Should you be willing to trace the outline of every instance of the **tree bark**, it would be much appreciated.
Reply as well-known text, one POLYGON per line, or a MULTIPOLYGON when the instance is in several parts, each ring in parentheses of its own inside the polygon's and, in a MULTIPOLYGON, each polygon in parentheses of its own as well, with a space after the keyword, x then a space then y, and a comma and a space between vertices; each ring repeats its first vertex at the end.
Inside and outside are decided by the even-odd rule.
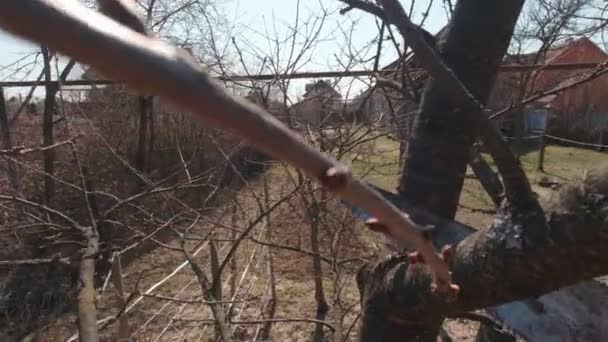
MULTIPOLYGON (((431 80, 426 88, 415 126, 413 136, 408 147, 408 153, 399 187, 399 191, 403 199, 410 203, 415 203, 445 218, 452 219, 456 212, 471 148, 477 133, 475 119, 469 115, 463 115, 449 100, 448 91, 439 81, 431 80)), ((491 2, 480 0, 460 1, 455 9, 446 40, 438 43, 441 57, 477 99, 482 103, 486 102, 492 88, 499 66, 506 51, 517 19, 523 5, 523 0, 491 2)))
POLYGON ((462 288, 456 300, 450 302, 430 289, 432 279, 422 266, 408 264, 406 255, 386 257, 361 269, 357 280, 362 293, 362 304, 365 309, 360 337, 365 341, 379 340, 386 341, 431 340, 444 316, 499 305, 504 303, 536 297, 563 287, 573 285, 580 281, 603 275, 608 273, 608 255, 603 251, 608 240, 608 172, 597 178, 601 186, 589 183, 574 186, 565 190, 559 202, 561 206, 550 212, 549 229, 545 229, 544 217, 532 216, 526 211, 514 212, 502 211, 491 228, 477 232, 460 243, 455 249, 449 262, 454 281, 462 288))

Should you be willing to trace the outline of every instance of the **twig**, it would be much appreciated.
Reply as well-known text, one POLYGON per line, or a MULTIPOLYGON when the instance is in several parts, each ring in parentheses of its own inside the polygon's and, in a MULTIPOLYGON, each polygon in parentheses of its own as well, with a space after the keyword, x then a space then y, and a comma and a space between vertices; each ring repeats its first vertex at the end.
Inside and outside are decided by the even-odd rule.
POLYGON ((81 231, 87 230, 77 222, 68 216, 60 212, 45 205, 27 200, 19 197, 13 196, 0 195, 0 201, 12 201, 41 210, 53 216, 56 216, 66 221, 72 225, 72 227, 77 229, 81 231))
POLYGON ((247 302, 247 300, 241 300, 219 301, 208 301, 204 299, 185 299, 154 294, 142 294, 142 296, 161 300, 165 301, 169 301, 178 303, 193 304, 206 304, 210 305, 217 304, 223 304, 238 303, 247 302))
POLYGON ((29 147, 23 146, 16 146, 9 149, 4 149, 0 150, 0 155, 15 156, 24 155, 29 153, 38 152, 43 152, 48 150, 53 149, 66 145, 70 144, 74 142, 74 140, 78 138, 78 135, 67 140, 50 145, 46 146, 29 147))
MULTIPOLYGON (((259 325, 264 324, 269 322, 274 323, 297 323, 302 322, 314 324, 321 324, 329 328, 332 332, 335 331, 335 327, 331 324, 326 321, 319 320, 310 318, 275 318, 271 319, 252 320, 242 321, 229 321, 228 323, 232 325, 259 325)), ((185 318, 180 318, 168 317, 164 316, 174 321, 189 323, 194 323, 208 325, 212 325, 217 322, 213 319, 207 319, 185 318)), ((138 310, 139 312, 146 313, 145 311, 138 310)))
POLYGON ((264 246, 273 248, 282 249, 307 255, 315 257, 316 256, 320 258, 321 260, 331 266, 332 260, 327 257, 317 254, 311 251, 300 248, 287 245, 273 243, 269 242, 265 242, 260 240, 253 237, 248 237, 248 239, 257 244, 263 245, 264 246))
POLYGON ((58 262, 66 264, 70 264, 75 258, 40 258, 38 259, 29 259, 7 260, 0 260, 0 265, 4 266, 5 265, 34 265, 47 264, 55 262, 58 262))
POLYGON ((297 186, 296 188, 262 212, 258 216, 255 220, 253 220, 245 230, 238 236, 236 240, 230 248, 220 265, 217 273, 212 281, 213 287, 218 286, 219 279, 221 275, 236 251, 240 245, 240 244, 257 225, 259 223, 268 215, 274 211, 278 207, 286 201, 291 198, 294 193, 298 191, 297 186))

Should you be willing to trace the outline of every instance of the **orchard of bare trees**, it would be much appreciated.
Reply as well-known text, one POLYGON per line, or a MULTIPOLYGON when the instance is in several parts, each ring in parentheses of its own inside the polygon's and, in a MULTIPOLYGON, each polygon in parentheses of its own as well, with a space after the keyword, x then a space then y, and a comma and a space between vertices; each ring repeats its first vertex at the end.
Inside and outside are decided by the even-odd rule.
POLYGON ((261 0, 255 7, 273 14, 244 24, 242 9, 229 0, 97 0, 5 0, 0 3, 0 27, 7 34, 31 43, 30 52, 0 67, 0 339, 6 341, 602 341, 608 339, 608 257, 603 249, 608 242, 608 132, 606 4, 599 0, 335 0, 278 2, 277 13, 261 0))

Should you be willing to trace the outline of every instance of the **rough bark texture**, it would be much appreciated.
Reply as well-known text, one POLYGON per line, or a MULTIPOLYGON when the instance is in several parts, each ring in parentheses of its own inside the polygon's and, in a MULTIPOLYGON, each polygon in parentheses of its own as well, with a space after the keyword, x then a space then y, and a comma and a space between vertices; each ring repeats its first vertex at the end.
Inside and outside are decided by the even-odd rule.
MULTIPOLYGON (((408 154, 399 189, 404 200, 426 208, 436 214, 449 219, 454 218, 463 183, 471 148, 477 132, 474 118, 469 115, 462 115, 459 108, 454 108, 447 95, 448 90, 439 82, 431 80, 424 94, 413 137, 408 147, 408 154)), ((460 1, 455 9, 446 40, 439 42, 440 56, 481 103, 485 103, 490 93, 499 66, 508 46, 518 16, 523 4, 523 0, 491 2, 480 0, 460 1)))
POLYGON ((430 290, 431 276, 420 266, 408 266, 406 256, 390 256, 362 269, 357 279, 361 290, 364 314, 361 332, 362 341, 402 341, 431 340, 435 330, 446 315, 478 309, 538 296, 578 282, 608 273, 608 256, 604 251, 608 238, 608 173, 603 172, 582 185, 565 189, 549 217, 549 229, 545 229, 545 218, 525 212, 503 211, 490 229, 479 231, 463 241, 456 247, 450 261, 450 267, 454 280, 462 289, 456 301, 448 302, 430 290))

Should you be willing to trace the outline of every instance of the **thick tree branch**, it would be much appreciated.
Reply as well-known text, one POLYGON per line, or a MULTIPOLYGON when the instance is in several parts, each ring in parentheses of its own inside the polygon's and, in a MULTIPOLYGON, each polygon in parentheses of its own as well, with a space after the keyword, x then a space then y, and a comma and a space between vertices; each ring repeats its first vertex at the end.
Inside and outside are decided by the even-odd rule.
POLYGON ((401 341, 407 339, 402 333, 409 330, 413 336, 421 335, 428 326, 423 326, 420 322, 432 322, 446 316, 538 296, 578 282, 608 273, 608 256, 604 251, 608 238, 608 172, 592 172, 583 184, 564 189, 550 215, 548 230, 530 229, 530 225, 545 224, 541 218, 531 216, 525 212, 502 212, 491 228, 477 232, 465 240, 456 247, 450 260, 450 268, 457 283, 462 286, 462 292, 456 301, 449 303, 428 290, 429 276, 418 266, 408 265, 406 256, 392 256, 366 266, 359 274, 358 283, 363 296, 362 301, 364 308, 363 340, 401 341), (386 332, 382 337, 377 332, 386 332))
POLYGON ((340 10, 340 14, 344 14, 350 11, 355 8, 366 12, 385 20, 385 15, 382 8, 370 2, 359 0, 338 0, 349 6, 340 10))

